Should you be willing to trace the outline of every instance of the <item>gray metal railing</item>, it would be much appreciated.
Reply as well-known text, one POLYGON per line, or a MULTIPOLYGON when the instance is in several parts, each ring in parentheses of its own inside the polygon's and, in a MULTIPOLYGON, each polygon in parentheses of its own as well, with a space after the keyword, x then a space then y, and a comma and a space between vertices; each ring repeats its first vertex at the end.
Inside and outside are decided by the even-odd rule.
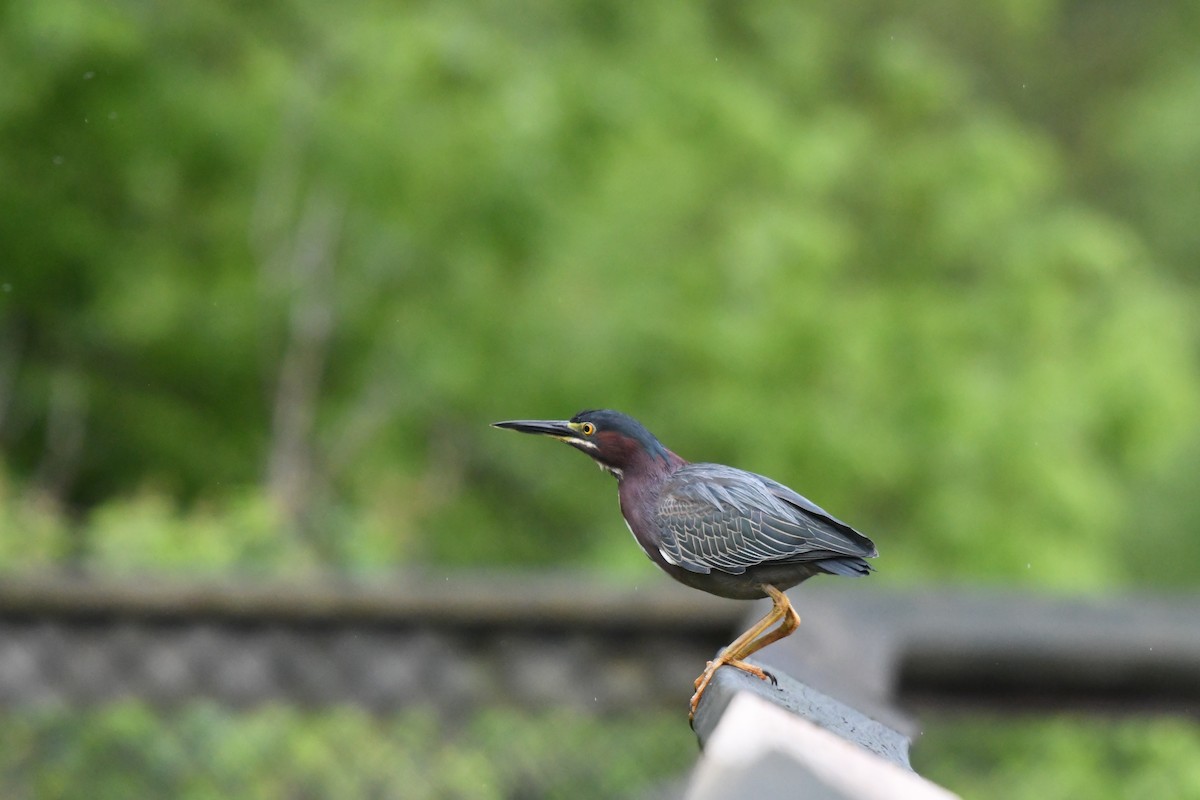
MULTIPOLYGON (((199 697, 240 706, 276 699, 311 704, 351 702, 384 711, 420 702, 457 710, 497 701, 612 711, 658 705, 681 709, 703 664, 759 608, 704 595, 655 578, 644 586, 616 585, 577 575, 408 574, 369 584, 332 580, 280 583, 101 579, 58 576, 0 578, 0 704, 91 703, 137 696, 168 705, 199 697)), ((958 590, 910 592, 847 583, 813 581, 792 592, 804 622, 796 634, 762 652, 762 660, 816 688, 887 717, 896 705, 969 704, 1007 708, 1051 704, 1193 711, 1200 707, 1200 597, 1057 598, 1013 592, 958 590)))

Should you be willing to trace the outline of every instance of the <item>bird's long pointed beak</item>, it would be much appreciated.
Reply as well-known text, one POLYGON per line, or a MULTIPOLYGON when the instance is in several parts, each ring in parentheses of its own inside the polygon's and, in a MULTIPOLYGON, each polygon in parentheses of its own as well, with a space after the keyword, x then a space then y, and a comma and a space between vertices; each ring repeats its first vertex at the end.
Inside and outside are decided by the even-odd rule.
POLYGON ((578 434, 568 421, 548 420, 513 420, 492 423, 493 428, 509 429, 525 433, 546 435, 558 438, 577 438, 578 434))

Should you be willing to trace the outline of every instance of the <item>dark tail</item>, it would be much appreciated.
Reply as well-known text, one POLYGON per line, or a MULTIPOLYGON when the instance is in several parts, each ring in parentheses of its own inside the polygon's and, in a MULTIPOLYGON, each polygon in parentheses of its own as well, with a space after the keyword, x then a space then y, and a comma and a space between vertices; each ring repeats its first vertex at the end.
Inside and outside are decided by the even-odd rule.
POLYGON ((868 574, 874 570, 864 559, 856 557, 822 558, 816 565, 826 572, 832 574, 850 577, 860 577, 868 574))

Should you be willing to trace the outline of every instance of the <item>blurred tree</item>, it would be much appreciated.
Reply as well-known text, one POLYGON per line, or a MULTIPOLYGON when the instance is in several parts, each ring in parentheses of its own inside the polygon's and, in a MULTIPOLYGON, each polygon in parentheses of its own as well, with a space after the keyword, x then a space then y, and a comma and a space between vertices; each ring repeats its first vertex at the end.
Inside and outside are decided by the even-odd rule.
POLYGON ((488 433, 485 422, 510 415, 566 415, 584 406, 613 405, 636 414, 686 457, 730 462, 787 480, 878 538, 890 573, 1088 586, 1155 575, 1129 544, 1148 507, 1156 508, 1155 547, 1200 555, 1182 534, 1200 523, 1172 476, 1195 470, 1200 421, 1192 218, 1199 209, 1200 145, 1184 132, 1195 109, 1194 12, 1157 4, 1097 10, 1037 0, 988 7, 758 3, 638 8, 616 3, 380 7, 283 0, 264 6, 195 8, 16 0, 0 9, 0 164, 0 443, 10 474, 76 509, 138 507, 135 490, 228 504, 235 519, 265 490, 274 520, 331 564, 430 558, 459 564, 602 560, 642 568, 640 553, 612 529, 605 486, 581 484, 585 462, 488 433))

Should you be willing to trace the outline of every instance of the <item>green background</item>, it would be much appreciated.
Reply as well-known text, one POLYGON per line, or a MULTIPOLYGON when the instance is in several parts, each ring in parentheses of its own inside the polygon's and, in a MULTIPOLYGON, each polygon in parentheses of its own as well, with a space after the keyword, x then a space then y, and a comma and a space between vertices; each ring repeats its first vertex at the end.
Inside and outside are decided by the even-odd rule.
MULTIPOLYGON (((877 540, 878 580, 896 586, 982 582, 1072 593, 1195 589, 1200 580, 1200 271, 1200 7, 1195 3, 783 3, 257 3, 146 4, 14 0, 0 3, 0 571, 69 567, 119 574, 368 574, 421 565, 591 568, 623 581, 653 576, 616 517, 612 483, 566 449, 488 429, 497 418, 569 416, 582 408, 614 407, 634 414, 684 458, 730 463, 784 480, 877 540)), ((947 722, 916 745, 922 771, 972 797, 1139 797, 1167 751, 1177 767, 1200 756, 1195 726, 1173 720, 947 722)), ((49 731, 118 748, 179 721, 119 710, 22 722, 31 742, 49 731)), ((515 793, 490 735, 443 732, 439 776, 515 793)), ((529 746, 555 764, 558 728, 621 739, 621 721, 529 719, 529 746)), ((326 741, 338 719, 289 717, 290 742, 326 741)), ((690 736, 654 718, 640 727, 669 730, 675 756, 656 760, 663 775, 690 759, 690 736)), ((349 736, 402 748, 377 726, 346 722, 349 736)), ((219 729, 263 723, 213 710, 219 729)))

